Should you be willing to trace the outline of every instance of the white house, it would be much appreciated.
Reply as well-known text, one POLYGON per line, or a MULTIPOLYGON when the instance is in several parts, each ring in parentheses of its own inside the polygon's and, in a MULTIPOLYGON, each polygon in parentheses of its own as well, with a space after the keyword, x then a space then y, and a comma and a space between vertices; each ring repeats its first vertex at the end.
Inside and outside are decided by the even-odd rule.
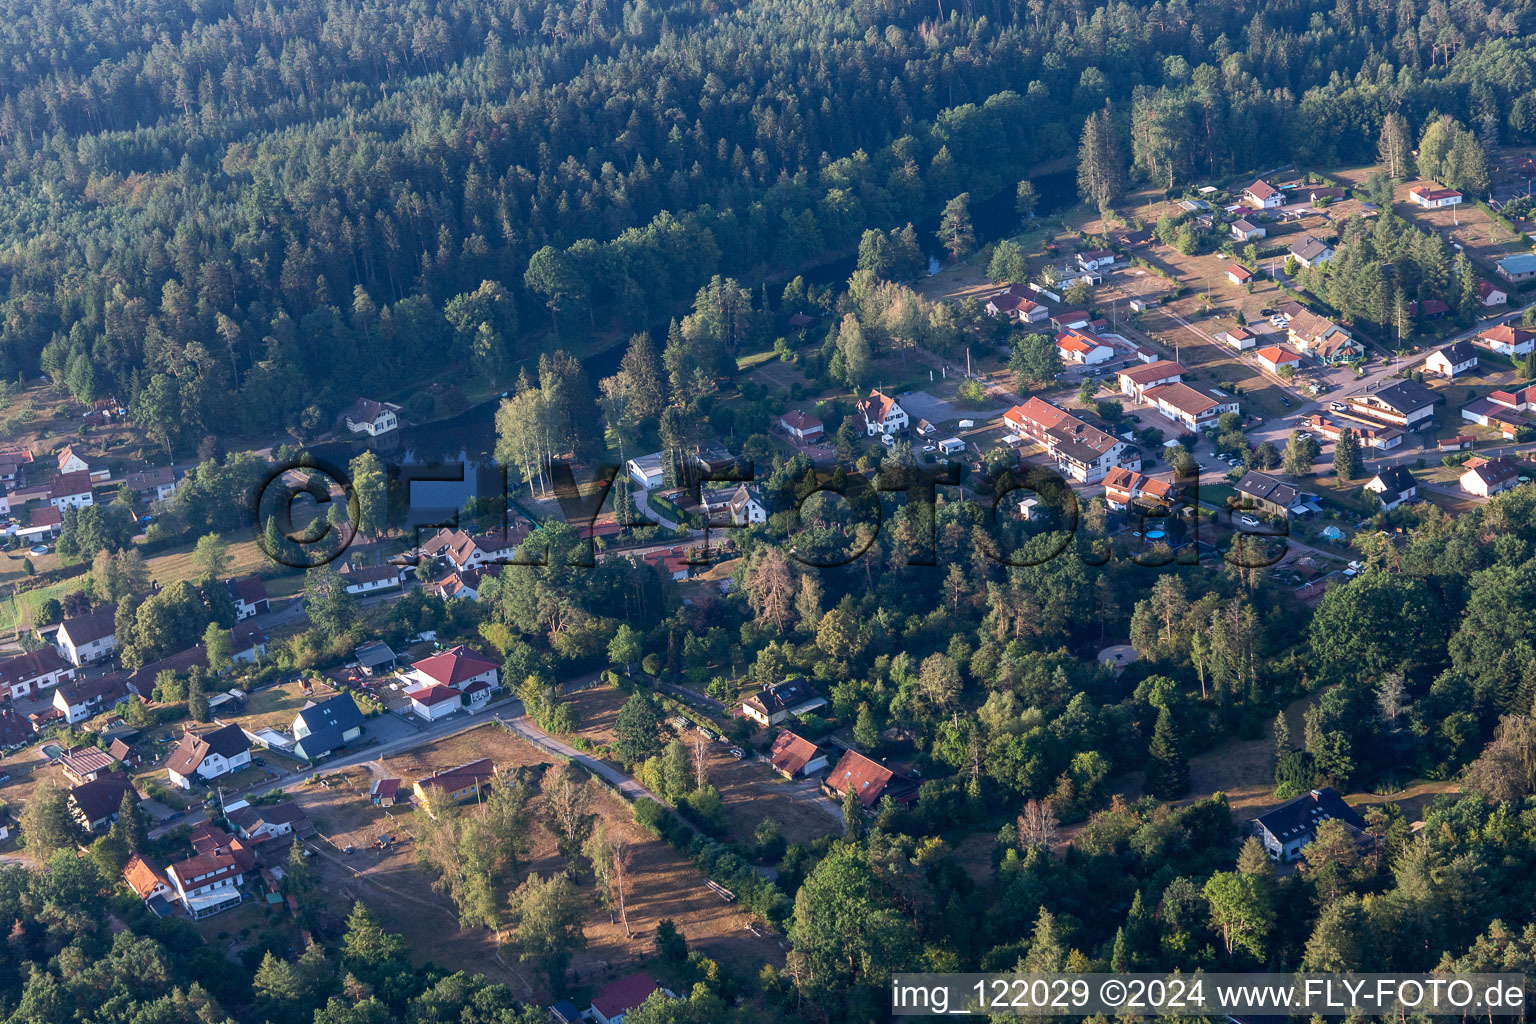
POLYGON ((1305 235, 1289 248, 1289 253, 1301 266, 1312 267, 1331 259, 1335 253, 1334 247, 1310 235, 1305 235))
POLYGON ((1072 329, 1057 335, 1055 339, 1056 346, 1064 361, 1085 365, 1094 365, 1109 361, 1114 355, 1114 349, 1096 336, 1090 333, 1076 329, 1072 329))
POLYGON ((1261 365, 1267 370, 1272 373, 1278 374, 1282 367, 1289 366, 1294 369, 1300 366, 1300 356, 1281 346, 1270 346, 1256 351, 1256 357, 1261 365))
POLYGON ((1268 812, 1254 820, 1254 828, 1272 859, 1285 863, 1298 859, 1303 847, 1315 838, 1317 826, 1326 820, 1335 819, 1342 821, 1354 834, 1360 834, 1365 826, 1365 821, 1330 788, 1315 790, 1268 812))
POLYGON ((412 701, 412 711, 431 722, 466 707, 473 712, 484 706, 498 687, 499 667, 496 662, 464 645, 460 645, 416 662, 403 674, 409 684, 406 692, 412 701))
POLYGON ((1063 474, 1082 483, 1093 483, 1102 479, 1110 468, 1119 466, 1139 471, 1141 467, 1140 450, 1130 443, 1114 437, 1056 406, 1037 397, 1031 397, 1023 404, 1012 408, 1003 415, 1004 424, 1017 435, 1028 438, 1045 446, 1063 474))
POLYGON ((1226 276, 1229 281, 1235 285, 1242 286, 1246 284, 1252 280, 1254 276, 1253 272, 1239 264, 1230 264, 1226 270, 1226 276))
POLYGON ((390 403, 361 398, 341 413, 341 419, 348 430, 354 433, 366 433, 373 438, 391 432, 399 427, 398 413, 402 410, 400 406, 390 403))
POLYGON ((1162 415, 1193 430, 1199 429, 1214 422, 1224 413, 1240 411, 1237 398, 1180 382, 1151 387, 1144 394, 1144 399, 1155 406, 1162 415))
POLYGON ((893 435, 909 427, 909 416, 894 398, 878 390, 872 390, 868 397, 857 402, 855 408, 855 415, 863 422, 867 437, 878 434, 893 435))
POLYGON ((89 474, 90 468, 88 463, 72 445, 66 445, 56 453, 59 474, 64 474, 80 472, 89 474))
POLYGON ((1480 303, 1486 307, 1493 307, 1507 304, 1508 298, 1507 292, 1494 286, 1491 282, 1479 279, 1477 286, 1477 291, 1480 303))
POLYGON ((1116 262, 1117 256, 1112 250, 1096 250, 1076 254, 1076 261, 1083 271, 1094 271, 1110 267, 1116 262))
POLYGON ((818 443, 824 436, 824 425, 820 419, 797 408, 786 413, 779 418, 779 426, 786 434, 802 444, 818 443))
POLYGON ((77 667, 96 662, 111 655, 116 648, 115 635, 116 604, 109 604, 84 615, 65 620, 55 633, 54 642, 67 661, 77 667))
POLYGON ((1186 370, 1181 364, 1167 360, 1159 360, 1154 362, 1133 367, 1119 371, 1117 375, 1121 393, 1138 401, 1144 401, 1144 394, 1147 390, 1161 385, 1180 382, 1186 370))
POLYGON ((633 482, 648 491, 662 486, 665 478, 661 452, 629 459, 626 463, 626 471, 633 482))
POLYGON ((1284 203, 1284 194, 1260 178, 1243 190, 1242 199, 1245 204, 1256 209, 1275 209, 1281 207, 1284 203))
POLYGON ((1230 232, 1233 238, 1239 241, 1246 242, 1253 241, 1267 236, 1267 228, 1244 218, 1236 221, 1230 226, 1230 232))
POLYGON ((177 484, 173 470, 163 467, 127 474, 126 481, 128 487, 143 500, 149 503, 166 500, 174 494, 177 484))
POLYGON ((1399 427, 1416 429, 1414 425, 1433 418, 1435 405, 1445 400, 1432 389, 1412 379, 1405 379, 1375 391, 1349 397, 1346 401, 1353 415, 1399 427))
POLYGON ((1241 325, 1228 328, 1222 335, 1221 339, 1238 351, 1243 351, 1254 348, 1257 343, 1257 336, 1241 325))
POLYGON ((195 921, 239 905, 244 898, 238 887, 244 883, 244 868, 233 853, 221 847, 169 866, 166 870, 166 875, 175 893, 175 897, 182 902, 195 921))
POLYGON ((1486 498, 1510 489, 1518 485, 1519 465, 1503 455, 1490 460, 1475 456, 1462 465, 1465 471, 1459 480, 1460 487, 1466 492, 1475 496, 1486 498))
POLYGON ((992 296, 985 307, 986 312, 992 316, 1000 315, 1027 323, 1041 322, 1049 318, 1049 309, 1034 298, 1034 294, 1027 285, 1011 284, 1007 289, 992 296))
POLYGON ((190 789, 194 781, 205 782, 244 768, 251 763, 250 740, 238 725, 230 724, 200 736, 187 730, 175 750, 169 756, 166 764, 169 781, 183 790, 190 789))
POLYGON ((248 801, 242 800, 224 805, 224 815, 235 828, 241 838, 254 844, 263 843, 282 836, 308 833, 314 824, 295 803, 287 801, 253 807, 248 801))
POLYGON ((48 493, 49 503, 62 512, 66 507, 80 508, 94 504, 89 473, 84 470, 70 473, 61 474, 53 480, 48 493))
POLYGON ((1536 334, 1528 330, 1506 324, 1502 324, 1483 331, 1474 339, 1474 343, 1495 353, 1510 357, 1522 356, 1530 353, 1536 345, 1536 334))
POLYGON ((1464 340, 1453 343, 1431 354, 1425 361, 1425 371, 1449 378, 1453 378, 1462 373, 1476 368, 1478 364, 1478 356, 1474 347, 1470 342, 1464 340))
POLYGON ((704 492, 701 497, 706 514, 714 523, 728 523, 734 527, 739 527, 764 523, 767 518, 766 510, 751 489, 744 483, 734 487, 704 492))
POLYGON ((402 567, 388 564, 355 568, 346 562, 339 571, 347 593, 357 595, 367 595, 400 588, 402 567))
POLYGON ((65 683, 55 688, 52 704, 63 716, 67 723, 74 724, 83 721, 129 698, 124 676, 115 673, 90 679, 82 678, 65 683))
POLYGON ((270 605, 269 596, 261 577, 253 575, 244 578, 227 580, 226 587, 235 609, 237 622, 268 612, 270 605))
POLYGON ((45 646, 35 651, 23 654, 0 664, 0 694, 8 694, 11 700, 22 700, 35 690, 43 690, 75 678, 76 671, 53 646, 45 646))
POLYGON ((1443 188, 1433 182, 1416 186, 1409 191, 1409 199, 1425 209, 1434 209, 1458 205, 1463 202, 1463 194, 1453 189, 1443 188))
POLYGON ((1384 510, 1392 511, 1402 504, 1415 498, 1417 494, 1417 482, 1408 469, 1402 465, 1382 469, 1364 485, 1365 489, 1377 495, 1384 510))

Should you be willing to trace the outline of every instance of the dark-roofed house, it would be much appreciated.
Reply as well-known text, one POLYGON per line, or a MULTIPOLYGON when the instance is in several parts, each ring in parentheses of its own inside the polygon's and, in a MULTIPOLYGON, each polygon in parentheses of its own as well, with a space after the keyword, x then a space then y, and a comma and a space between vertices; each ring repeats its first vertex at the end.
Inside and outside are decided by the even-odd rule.
POLYGON ((1444 400, 1434 390, 1415 380, 1405 379, 1371 392, 1350 396, 1347 400, 1351 413, 1363 418, 1400 427, 1408 427, 1433 418, 1435 405, 1444 400))
POLYGON ((54 642, 66 659, 77 667, 96 662, 111 655, 116 648, 115 635, 116 604, 107 604, 84 615, 64 620, 55 635, 54 642))
POLYGON ((26 745, 32 741, 34 737, 32 726, 29 720, 8 707, 0 707, 0 752, 6 752, 26 745))
POLYGON ((358 740, 363 733, 363 717, 350 694, 342 693, 321 702, 307 704, 294 718, 292 730, 295 739, 294 752, 310 762, 314 762, 358 740))
POLYGON ((59 756, 58 762, 66 777, 72 782, 78 785, 104 777, 113 770, 115 760, 108 752, 90 744, 71 748, 59 756))
POLYGON ((260 844, 281 836, 304 835, 314 830, 313 822, 292 800, 259 806, 251 806, 246 800, 224 806, 225 816, 235 828, 240 838, 254 844, 260 844))
POLYGON ((125 772, 118 771, 70 788, 68 802, 71 814, 87 831, 96 832, 109 826, 118 818, 124 794, 131 794, 136 805, 142 798, 125 772))
POLYGON ((396 802, 401 781, 397 778, 383 778, 374 781, 370 789, 370 801, 384 807, 393 806, 396 802))
POLYGON ((391 671, 395 668, 397 660, 395 652, 386 644, 381 641, 368 641, 355 647, 353 654, 364 674, 370 676, 380 673, 391 671))
POLYGON ((1298 263, 1305 267, 1311 267, 1327 261, 1333 257, 1335 253, 1333 246, 1311 235, 1305 235, 1291 246, 1289 252, 1290 256, 1296 259, 1298 263))
POLYGON ((900 806, 910 806, 917 801, 918 785, 911 780, 898 775, 889 768, 852 750, 847 750, 822 784, 823 791, 840 802, 848 791, 854 792, 863 808, 872 810, 883 796, 888 796, 900 806))
POLYGON ((1362 833, 1366 823, 1332 788, 1313 790, 1254 819, 1255 830, 1272 859, 1284 863, 1296 860, 1305 846, 1315 838, 1317 828, 1322 822, 1333 819, 1340 820, 1355 833, 1362 833))
POLYGON ((1249 471, 1235 486, 1235 490, 1242 496, 1252 501, 1261 511, 1288 519, 1293 517, 1300 494, 1296 487, 1257 471, 1249 471))
POLYGON ((26 653, 0 664, 0 695, 8 695, 13 700, 23 699, 36 690, 45 689, 74 678, 77 672, 53 646, 44 646, 38 650, 26 653))
POLYGON ((438 771, 429 776, 415 780, 413 784, 413 793, 418 803, 425 806, 432 800, 457 803, 473 799, 490 787, 495 775, 495 766, 489 758, 483 758, 458 766, 438 771))
POLYGON ((1449 378, 1454 378, 1460 374, 1476 368, 1478 364, 1478 354, 1471 341, 1461 340, 1446 346, 1431 354, 1425 361, 1425 371, 1449 378))
POLYGON ((128 474, 126 478, 126 484, 138 497, 149 503, 166 500, 173 495, 176 488, 175 475, 173 469, 161 467, 128 474))
POLYGON ((67 723, 74 724, 85 720, 128 699, 129 693, 126 684, 127 675, 121 673, 112 673, 94 678, 80 678, 60 685, 54 692, 53 706, 58 709, 67 723))
POLYGON ((238 770, 250 764, 250 740, 238 725, 230 724, 200 736, 189 731, 185 732, 178 747, 169 755, 166 766, 170 782, 183 789, 190 789, 194 781, 204 782, 238 770))
POLYGON ((269 596, 261 577, 253 575, 237 579, 228 580, 226 585, 231 599, 235 606, 237 622, 247 618, 266 613, 269 609, 269 596))
POLYGON ((400 588, 402 567, 388 564, 362 567, 354 567, 345 562, 339 571, 347 593, 355 595, 365 595, 400 588))
POLYGON ((589 1013, 598 1024, 622 1024, 626 1014, 642 1005, 653 992, 660 991, 669 998, 676 998, 671 992, 665 989, 648 974, 641 972, 618 979, 608 984, 593 997, 589 1013))
POLYGON ((1415 498, 1417 493, 1417 482, 1406 466, 1394 466, 1380 471, 1364 485, 1365 489, 1377 495, 1384 510, 1390 511, 1402 504, 1415 498))
POLYGON ((783 730, 775 740, 770 751, 770 763, 775 770, 787 779, 810 776, 827 768, 828 760, 824 752, 814 743, 788 730, 783 730))
POLYGON ((825 706, 825 702, 802 676, 770 686, 766 686, 758 693, 744 700, 741 707, 743 715, 765 727, 779 724, 789 718, 825 706))
POLYGON ((48 502, 61 511, 67 507, 81 508, 94 503, 89 471, 62 473, 55 477, 48 491, 48 502))
POLYGON ((1500 456, 1490 459, 1475 456, 1463 464, 1464 472, 1458 482, 1463 491, 1478 497, 1487 498, 1517 486, 1520 471, 1519 464, 1505 456, 1500 456))
POLYGON ((390 403, 360 398, 340 414, 339 418, 348 430, 354 433, 366 433, 372 438, 391 432, 399 426, 398 414, 401 410, 400 406, 390 403))

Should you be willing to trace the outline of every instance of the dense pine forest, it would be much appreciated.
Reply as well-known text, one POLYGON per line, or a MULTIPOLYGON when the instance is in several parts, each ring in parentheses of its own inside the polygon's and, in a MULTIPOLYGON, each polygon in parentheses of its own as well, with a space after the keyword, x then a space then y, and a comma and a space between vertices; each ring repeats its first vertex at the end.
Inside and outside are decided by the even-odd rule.
POLYGON ((1525 3, 1064 3, 605 3, 27 3, 4 6, 0 149, 4 162, 5 316, 0 331, 0 370, 7 379, 43 371, 84 399, 113 394, 172 446, 231 431, 313 430, 360 393, 392 394, 451 369, 497 380, 532 350, 534 335, 640 330, 678 313, 716 273, 751 283, 850 248, 864 231, 931 215, 957 193, 992 194, 1042 161, 1072 153, 1084 118, 1104 107, 1141 173, 1174 189, 1200 175, 1263 168, 1283 153, 1305 165, 1371 159, 1385 115, 1397 109, 1416 125, 1436 110, 1505 142, 1536 139, 1536 97, 1525 3), (488 288, 505 301, 459 304, 488 288))

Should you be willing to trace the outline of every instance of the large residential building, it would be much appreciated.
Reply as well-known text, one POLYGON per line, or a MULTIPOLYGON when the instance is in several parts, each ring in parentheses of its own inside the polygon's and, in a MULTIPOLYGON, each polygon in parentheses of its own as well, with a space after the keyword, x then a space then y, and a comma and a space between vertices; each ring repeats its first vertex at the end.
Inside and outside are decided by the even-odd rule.
POLYGON ((185 732, 177 748, 169 755, 166 766, 170 782, 182 789, 190 789, 194 782, 206 782, 241 769, 251 764, 250 740, 238 725, 230 724, 200 736, 189 731, 185 732))
POLYGON ((55 634, 54 643, 69 662, 77 667, 96 662, 109 657, 116 648, 115 635, 116 604, 107 604, 87 614, 64 620, 55 634))
POLYGON ((1024 404, 1014 407, 1004 414, 1004 423, 1015 433, 1044 445, 1064 475, 1084 483, 1098 482, 1114 465, 1138 471, 1141 467, 1140 451, 1135 446, 1089 424, 1055 405, 1032 396, 1024 404))
POLYGON ((430 722, 454 713, 462 708, 474 713, 485 707, 498 687, 498 663, 466 646, 460 645, 416 662, 403 675, 409 681, 405 694, 411 698, 413 712, 430 722))
POLYGON ((350 694, 342 693, 317 703, 312 702, 305 705, 296 716, 292 724, 292 734, 295 738, 294 752, 307 761, 314 762, 357 741, 363 733, 363 716, 350 694))
POLYGON ((194 836, 194 848, 198 851, 193 857, 167 866, 166 875, 177 899, 183 904, 192 918, 198 920, 239 905, 244 898, 239 888, 244 882, 244 875, 254 868, 255 860, 250 851, 236 838, 211 827, 194 836))
POLYGON ((855 425, 862 423, 867 436, 874 436, 878 434, 893 435, 908 428, 909 416, 894 398, 878 390, 872 390, 868 396, 855 404, 855 425))
POLYGON ((1417 425, 1433 419, 1435 405, 1444 400, 1434 390, 1412 379, 1405 379, 1375 391, 1349 397, 1346 403, 1353 414, 1366 419, 1399 427, 1415 429, 1417 425))
POLYGON ((767 514, 754 489, 743 483, 715 490, 706 490, 701 493, 701 506, 712 525, 742 527, 766 522, 767 514))
POLYGON ((471 534, 463 530, 442 529, 421 546, 421 555, 429 559, 443 559, 460 572, 475 567, 507 563, 511 561, 517 549, 529 535, 531 528, 526 520, 519 519, 506 530, 497 529, 480 534, 471 534))

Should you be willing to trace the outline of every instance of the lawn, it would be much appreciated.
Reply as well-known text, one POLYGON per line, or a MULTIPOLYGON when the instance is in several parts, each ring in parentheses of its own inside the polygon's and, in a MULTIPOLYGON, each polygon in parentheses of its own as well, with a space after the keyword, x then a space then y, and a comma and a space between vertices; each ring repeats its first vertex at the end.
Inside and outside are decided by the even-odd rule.
MULTIPOLYGON (((182 580, 191 581, 198 579, 201 574, 192 561, 192 552, 195 546, 195 540, 146 558, 146 566, 152 579, 163 587, 182 580)), ((270 572, 279 568, 268 558, 254 538, 247 533, 243 532, 224 536, 231 560, 226 574, 237 577, 265 571, 270 572)))
MULTIPOLYGON (((15 632, 23 625, 34 621, 40 606, 51 597, 62 600, 66 594, 86 588, 88 576, 82 575, 62 582, 0 599, 0 633, 15 632)), ((7 581, 0 574, 0 587, 7 581)))

